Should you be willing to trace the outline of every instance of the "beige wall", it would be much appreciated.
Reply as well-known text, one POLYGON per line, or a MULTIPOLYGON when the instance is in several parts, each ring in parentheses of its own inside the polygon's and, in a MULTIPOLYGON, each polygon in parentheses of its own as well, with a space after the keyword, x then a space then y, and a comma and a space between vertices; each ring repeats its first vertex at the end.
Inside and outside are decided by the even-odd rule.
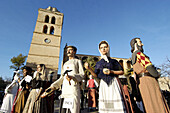
MULTIPOLYGON (((130 65, 129 67, 130 57, 129 59, 125 58, 121 58, 111 57, 111 58, 115 59, 119 62, 120 61, 124 61, 122 62, 123 66, 122 64, 124 71, 125 74, 128 68, 129 69, 133 66, 130 65)), ((96 58, 100 59, 100 56, 88 55, 79 54, 75 55, 77 56, 81 59, 84 57, 88 57, 88 56, 92 57, 96 57, 96 58)))
POLYGON ((57 69, 56 70, 58 69, 58 65, 55 64, 58 64, 59 58, 57 57, 53 57, 41 56, 31 55, 33 54, 29 55, 28 54, 29 59, 27 59, 27 62, 35 64, 41 64, 41 63, 46 65, 47 68, 57 69))
POLYGON ((34 33, 33 36, 35 38, 32 39, 32 43, 39 44, 47 45, 48 47, 48 45, 52 46, 56 46, 60 47, 61 37, 61 36, 48 35, 46 34, 34 33), (44 41, 47 37, 48 38, 51 40, 50 44, 45 43, 44 41))

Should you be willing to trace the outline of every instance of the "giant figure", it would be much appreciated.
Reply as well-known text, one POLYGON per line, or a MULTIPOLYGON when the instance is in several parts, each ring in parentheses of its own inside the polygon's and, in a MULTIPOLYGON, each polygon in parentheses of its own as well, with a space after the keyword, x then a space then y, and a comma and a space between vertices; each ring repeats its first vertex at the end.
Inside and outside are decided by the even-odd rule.
POLYGON ((164 102, 164 98, 161 93, 158 83, 156 79, 157 78, 159 77, 159 73, 158 72, 154 66, 149 59, 149 57, 144 54, 143 45, 140 39, 141 38, 135 38, 130 41, 132 56, 132 63, 133 69, 136 75, 136 78, 140 78, 138 80, 139 88, 142 98, 146 113, 168 113, 170 112, 168 107, 165 101, 164 102))
POLYGON ((62 69, 60 78, 53 83, 51 85, 49 89, 56 90, 54 89, 59 89, 62 84, 61 104, 60 107, 60 113, 79 113, 80 111, 80 87, 79 82, 81 82, 84 77, 84 72, 81 60, 75 58, 76 53, 77 49, 76 47, 72 46, 67 46, 67 55, 69 59, 67 62, 65 62, 62 69))

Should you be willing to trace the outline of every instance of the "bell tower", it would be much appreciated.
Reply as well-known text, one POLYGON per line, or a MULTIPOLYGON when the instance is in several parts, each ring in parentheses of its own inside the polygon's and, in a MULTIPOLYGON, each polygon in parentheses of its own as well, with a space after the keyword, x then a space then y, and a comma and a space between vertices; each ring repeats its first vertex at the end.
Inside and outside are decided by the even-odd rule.
POLYGON ((38 11, 38 17, 36 23, 35 29, 33 33, 32 41, 31 43, 29 52, 26 65, 31 67, 35 70, 37 64, 45 64, 48 72, 49 72, 53 71, 56 75, 58 71, 58 66, 60 49, 61 35, 63 23, 63 13, 60 13, 56 8, 52 8, 50 5, 47 9, 42 9, 41 7, 38 11))

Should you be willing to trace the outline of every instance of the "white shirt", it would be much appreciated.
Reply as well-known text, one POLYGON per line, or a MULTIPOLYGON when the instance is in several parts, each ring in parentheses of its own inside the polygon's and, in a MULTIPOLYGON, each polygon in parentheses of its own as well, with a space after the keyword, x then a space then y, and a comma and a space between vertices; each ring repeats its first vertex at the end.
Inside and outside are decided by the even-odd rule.
POLYGON ((62 93, 61 97, 63 98, 67 98, 80 95, 80 88, 79 83, 84 77, 84 72, 83 67, 81 61, 82 60, 76 59, 71 59, 67 61, 64 65, 62 69, 61 75, 59 79, 52 84, 51 86, 55 87, 56 89, 60 88, 61 84, 63 84, 62 87, 62 93), (68 72, 68 75, 73 77, 74 78, 70 80, 71 85, 70 85, 68 80, 66 78, 67 73, 65 76, 64 73, 66 70, 73 70, 70 72, 68 72))

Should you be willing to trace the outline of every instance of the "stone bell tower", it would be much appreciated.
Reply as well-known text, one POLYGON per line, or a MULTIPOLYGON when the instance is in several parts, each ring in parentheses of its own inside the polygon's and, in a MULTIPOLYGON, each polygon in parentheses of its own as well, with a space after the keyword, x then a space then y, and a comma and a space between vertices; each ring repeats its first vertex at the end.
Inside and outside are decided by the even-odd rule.
POLYGON ((61 36, 63 21, 63 13, 61 13, 55 8, 53 8, 49 6, 47 9, 42 9, 41 7, 38 11, 38 17, 36 23, 35 29, 33 33, 32 41, 31 43, 29 52, 26 65, 32 67, 35 71, 37 63, 38 64, 45 64, 47 69, 47 72, 51 72, 53 71, 56 75, 58 71, 58 67, 60 48, 61 36))

